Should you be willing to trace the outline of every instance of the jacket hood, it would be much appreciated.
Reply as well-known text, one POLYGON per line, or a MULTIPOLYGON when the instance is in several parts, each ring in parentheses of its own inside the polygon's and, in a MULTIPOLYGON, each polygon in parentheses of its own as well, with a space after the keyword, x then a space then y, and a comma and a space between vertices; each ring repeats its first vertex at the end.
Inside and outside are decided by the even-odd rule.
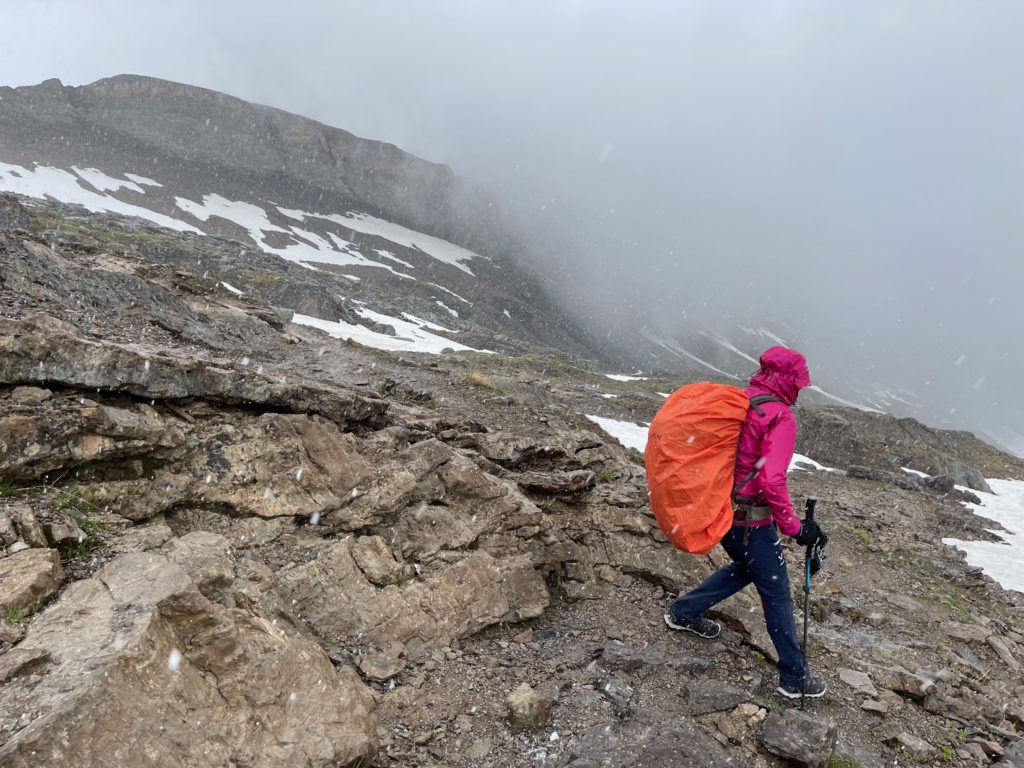
POLYGON ((795 403, 800 390, 811 385, 809 371, 805 357, 799 352, 780 346, 775 346, 764 351, 760 357, 760 368, 750 380, 751 386, 759 387, 776 396, 790 406, 795 403))

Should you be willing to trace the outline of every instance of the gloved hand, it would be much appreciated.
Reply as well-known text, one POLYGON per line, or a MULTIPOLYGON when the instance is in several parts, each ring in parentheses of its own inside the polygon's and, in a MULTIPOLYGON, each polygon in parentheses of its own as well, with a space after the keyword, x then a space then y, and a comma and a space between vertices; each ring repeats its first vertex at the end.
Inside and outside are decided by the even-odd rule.
MULTIPOLYGON (((800 532, 794 537, 797 544, 804 547, 814 546, 821 538, 824 535, 817 523, 813 520, 806 519, 802 521, 800 532)), ((828 537, 825 537, 826 542, 828 537)))

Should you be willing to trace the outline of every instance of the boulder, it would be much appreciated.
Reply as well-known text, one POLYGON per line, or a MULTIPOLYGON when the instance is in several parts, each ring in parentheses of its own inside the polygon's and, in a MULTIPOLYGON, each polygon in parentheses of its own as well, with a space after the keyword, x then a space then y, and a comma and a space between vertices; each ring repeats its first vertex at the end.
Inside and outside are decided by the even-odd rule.
POLYGON ((743 766, 714 739, 689 719, 660 719, 655 713, 639 712, 629 720, 595 724, 582 733, 566 764, 570 768, 596 768, 600 766, 615 766, 619 768, 660 768, 667 765, 676 768, 739 768, 743 766))
POLYGON ((956 485, 965 486, 974 490, 989 493, 993 493, 982 473, 977 469, 966 464, 958 459, 948 456, 936 456, 926 470, 931 476, 940 476, 945 475, 951 477, 956 485))
POLYGON ((10 513, 6 510, 0 510, 0 543, 4 548, 8 548, 14 544, 19 540, 19 536, 10 513))
POLYGON ((752 701, 750 694, 725 681, 710 679, 690 683, 687 687, 688 695, 688 707, 692 715, 697 716, 713 712, 732 710, 741 704, 752 701))
POLYGON ((924 486, 932 490, 941 493, 948 493, 953 491, 956 483, 954 477, 948 474, 934 476, 930 476, 923 479, 924 486))
POLYGON ((36 406, 40 405, 51 398, 53 393, 50 390, 36 387, 26 386, 17 386, 11 392, 11 401, 17 405, 30 406, 36 406))
POLYGON ((55 518, 43 524, 42 529, 49 546, 56 548, 72 546, 84 542, 88 535, 79 527, 75 521, 66 515, 56 514, 55 518))
POLYGON ((129 765, 145 768, 168 765, 332 766, 368 762, 376 750, 376 733, 366 689, 351 668, 335 669, 323 651, 296 627, 240 608, 228 608, 208 601, 183 569, 166 557, 150 553, 130 553, 117 557, 91 578, 72 584, 57 602, 34 619, 18 651, 48 655, 49 660, 40 676, 16 677, 0 688, 0 710, 34 714, 18 724, 0 725, 0 764, 13 768, 65 764, 91 767, 129 765))
POLYGON ((570 472, 550 472, 530 471, 522 473, 515 479, 519 487, 525 491, 546 494, 575 494, 593 487, 596 483, 596 474, 589 470, 577 470, 570 472))
POLYGON ((915 674, 899 668, 889 668, 881 671, 876 679, 879 685, 898 693, 905 694, 915 699, 921 700, 925 698, 935 685, 935 680, 924 676, 915 674))
POLYGON ((59 555, 55 549, 25 549, 0 559, 0 610, 11 610, 24 613, 31 613, 43 605, 61 585, 64 575, 59 555))
POLYGON ((293 601, 299 614, 320 634, 342 638, 359 638, 364 642, 382 647, 393 641, 405 644, 408 658, 415 659, 433 649, 450 645, 453 640, 471 635, 488 626, 501 622, 518 621, 540 615, 549 602, 546 586, 528 557, 520 556, 498 560, 483 552, 474 552, 427 577, 379 589, 366 578, 354 559, 351 538, 329 545, 314 561, 278 572, 278 590, 286 601, 293 601))
POLYGON ((656 667, 664 664, 665 660, 661 653, 653 649, 637 649, 618 641, 614 641, 605 645, 599 650, 600 654, 599 663, 608 669, 627 672, 656 667))
POLYGON ((953 638, 965 641, 984 643, 993 632, 987 628, 978 624, 969 624, 952 621, 942 623, 941 630, 947 635, 953 638))
POLYGON ((997 635, 993 634, 987 637, 987 642, 1010 672, 1014 674, 1018 673, 1020 669, 1019 663, 1005 640, 997 635))
POLYGON ((926 741, 908 732, 900 732, 892 741, 898 745, 908 753, 915 762, 922 762, 929 761, 938 756, 939 750, 934 747, 926 741))
POLYGON ((855 691, 855 692, 873 697, 877 696, 878 692, 869 676, 864 672, 845 668, 841 668, 838 672, 840 680, 855 691))
POLYGON ((795 709, 787 709, 770 713, 765 719, 757 735, 760 742, 767 751, 788 761, 792 764, 806 768, 823 768, 827 765, 836 743, 838 730, 834 723, 820 721, 805 713, 795 709))
POLYGON ((20 539, 27 545, 34 548, 47 548, 49 544, 44 531, 31 508, 22 504, 11 509, 11 516, 20 539))
POLYGON ((622 674, 613 674, 598 681, 598 688, 604 697, 608 700, 617 716, 621 718, 629 717, 633 712, 633 698, 635 690, 630 680, 622 674))
POLYGON ((514 731, 537 730, 544 727, 550 716, 552 705, 552 700, 536 690, 527 683, 523 683, 510 694, 506 702, 508 713, 509 724, 514 731))

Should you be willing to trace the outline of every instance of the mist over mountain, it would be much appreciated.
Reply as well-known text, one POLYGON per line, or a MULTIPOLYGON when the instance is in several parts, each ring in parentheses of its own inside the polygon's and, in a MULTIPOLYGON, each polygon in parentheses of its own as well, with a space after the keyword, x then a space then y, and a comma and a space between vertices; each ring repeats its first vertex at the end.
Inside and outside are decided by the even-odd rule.
MULTIPOLYGON (((1007 348, 993 351, 985 336, 966 346, 967 313, 1013 311, 1010 301, 997 305, 998 275, 973 272, 956 307, 938 308, 925 269, 890 330, 878 330, 879 304, 893 301, 894 287, 886 274, 867 274, 863 285, 838 286, 839 262, 830 274, 808 262, 805 275, 768 258, 737 266, 736 260, 708 260, 684 248, 671 266, 634 257, 653 235, 635 221, 636 238, 622 245, 621 258, 583 268, 572 232, 551 232, 550 222, 531 227, 513 201, 511 215, 503 219, 501 205, 445 167, 422 161, 394 147, 216 92, 149 78, 121 76, 76 89, 51 80, 37 87, 4 88, 0 105, 0 162, 4 163, 3 189, 73 203, 84 202, 94 210, 129 212, 175 228, 221 233, 308 266, 329 263, 349 279, 343 293, 281 297, 288 308, 333 323, 379 322, 369 311, 398 317, 415 294, 425 303, 417 317, 435 325, 451 320, 480 349, 492 338, 536 342, 591 357, 617 368, 743 381, 756 369, 759 350, 777 342, 801 348, 811 358, 816 390, 807 397, 920 418, 937 426, 965 426, 1015 450, 1021 430, 1016 410, 1002 408, 998 394, 1016 360, 1007 348), (454 247, 455 271, 427 258, 425 284, 399 267, 408 263, 392 253, 396 238, 380 227, 409 227, 396 239, 420 258, 423 246, 409 239, 411 231, 454 247), (851 293, 864 298, 855 310, 841 310, 845 323, 835 328, 837 312, 822 312, 821 302, 831 295, 839 308, 851 293), (924 355, 932 354, 932 366, 913 365, 924 355), (877 355, 880 348, 897 360, 890 365, 877 355), (458 260, 479 255, 471 269, 458 260), (978 367, 994 358, 995 369, 978 367), (955 401, 954 391, 972 393, 955 401)), ((589 237, 610 225, 596 221, 589 237)))
MULTIPOLYGON (((664 11, 665 30, 596 3, 477 8, 465 4, 320 7, 312 25, 300 0, 266 30, 253 26, 272 6, 95 3, 71 36, 80 5, 45 1, 11 15, 13 25, 50 15, 45 56, 0 49, 23 73, 46 67, 46 77, 0 91, 0 713, 0 766, 365 766, 722 767, 1024 765, 1024 462, 985 441, 1013 444, 1023 430, 1017 398, 1018 260, 1010 260, 1013 206, 980 195, 993 168, 957 160, 975 183, 965 192, 951 171, 914 198, 901 176, 910 165, 868 141, 854 109, 846 136, 812 119, 802 98, 780 104, 774 83, 810 66, 796 51, 807 44, 843 59, 845 35, 801 38, 781 9, 768 27, 740 25, 746 54, 722 46, 719 4, 664 11), (794 409, 801 425, 784 477, 795 510, 822 526, 813 584, 810 549, 768 527, 772 575, 803 596, 803 651, 827 695, 798 703, 779 681, 777 626, 749 588, 709 610, 715 633, 675 632, 671 601, 720 567, 728 554, 679 552, 653 511, 644 454, 650 423, 680 384, 707 379, 743 385, 763 348, 782 343, 807 352, 815 381, 794 409), (50 75, 67 64, 79 74, 116 59, 119 67, 71 86, 50 75), (348 109, 382 120, 377 128, 341 114, 348 109)), ((724 448, 719 431, 700 423, 680 434, 699 456, 724 448)), ((953 119, 913 140, 926 167, 953 119)), ((920 33, 936 34, 950 18, 937 10, 920 33)), ((850 62, 865 74, 886 61, 884 45, 875 60, 850 62)), ((879 28, 860 29, 851 49, 860 52, 879 28)), ((805 76, 833 84, 835 73, 809 67, 805 76)), ((823 10, 812 17, 819 32, 838 18, 823 10)), ((825 114, 832 95, 823 86, 814 106, 825 114)), ((886 16, 888 35, 902 30, 899 12, 886 16)))
MULTIPOLYGON (((827 391, 862 404, 920 416, 935 425, 973 429, 1021 452, 1024 417, 1014 392, 1022 371, 1015 338, 1022 323, 1014 292, 1024 280, 1018 229, 1022 158, 1016 147, 1024 82, 1015 51, 1021 8, 1000 2, 967 11, 955 4, 918 2, 771 8, 722 3, 583 4, 491 6, 457 3, 407 6, 400 17, 370 5, 320 10, 316 26, 297 14, 264 24, 269 7, 256 3, 241 15, 227 7, 210 9, 186 2, 173 9, 124 8, 103 22, 67 5, 52 33, 60 61, 11 41, 9 83, 31 84, 56 75, 73 84, 132 70, 202 85, 318 119, 450 165, 458 175, 478 181, 501 208, 544 284, 581 324, 627 352, 643 347, 637 366, 683 364, 679 357, 645 341, 644 334, 672 338, 697 357, 743 378, 751 362, 720 351, 701 331, 723 334, 749 354, 742 328, 765 329, 808 353, 816 379, 827 391), (143 32, 158 27, 169 32, 158 40, 143 32)), ((12 23, 43 24, 56 6, 12 7, 12 23)))

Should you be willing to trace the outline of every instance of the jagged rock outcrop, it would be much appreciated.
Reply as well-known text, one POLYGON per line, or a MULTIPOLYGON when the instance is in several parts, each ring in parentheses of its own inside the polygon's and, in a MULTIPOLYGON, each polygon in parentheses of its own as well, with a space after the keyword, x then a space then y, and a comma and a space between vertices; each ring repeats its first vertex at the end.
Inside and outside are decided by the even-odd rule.
MULTIPOLYGON (((157 553, 122 554, 92 577, 71 585, 60 601, 36 618, 18 648, 20 654, 38 652, 41 672, 18 675, 1 689, 2 710, 21 714, 3 725, 0 763, 6 766, 68 765, 95 766, 123 765, 162 766, 167 764, 276 766, 286 764, 315 766, 348 765, 373 755, 376 741, 368 693, 351 668, 335 670, 321 648, 283 613, 264 615, 249 608, 218 604, 205 597, 188 573, 197 565, 195 557, 183 557, 184 567, 157 553)), ((205 555, 206 548, 199 546, 193 554, 205 555)))

